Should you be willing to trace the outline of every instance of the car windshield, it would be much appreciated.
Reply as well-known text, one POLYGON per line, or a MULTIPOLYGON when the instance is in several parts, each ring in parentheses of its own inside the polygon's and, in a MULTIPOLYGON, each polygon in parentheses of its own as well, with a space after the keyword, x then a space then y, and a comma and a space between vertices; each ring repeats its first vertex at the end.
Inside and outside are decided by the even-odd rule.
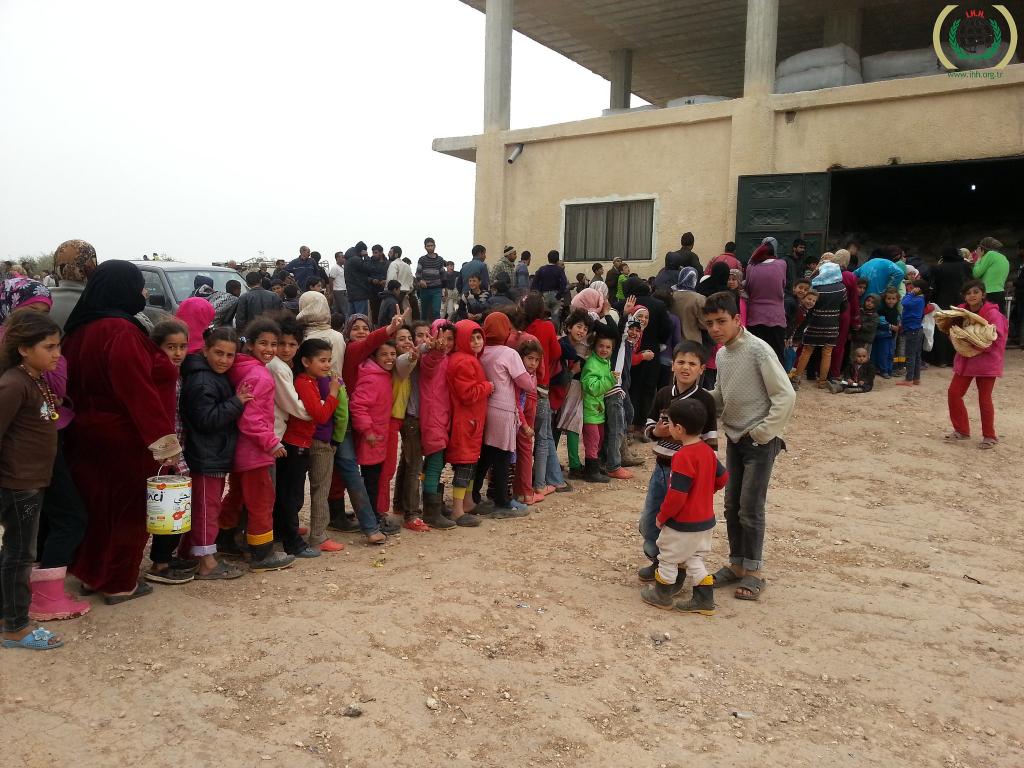
POLYGON ((212 278, 215 290, 225 292, 226 284, 229 280, 237 280, 241 283, 243 293, 247 289, 237 272, 216 270, 210 271, 198 269, 194 270, 166 270, 165 274, 177 302, 182 302, 194 292, 194 282, 197 275, 212 278))

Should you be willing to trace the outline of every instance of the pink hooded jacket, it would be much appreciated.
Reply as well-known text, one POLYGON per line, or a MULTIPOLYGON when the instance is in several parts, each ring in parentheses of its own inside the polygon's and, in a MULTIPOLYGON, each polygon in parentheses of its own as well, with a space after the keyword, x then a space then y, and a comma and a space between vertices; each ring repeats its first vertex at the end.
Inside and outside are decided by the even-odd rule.
POLYGON ((274 409, 275 387, 273 376, 263 364, 249 355, 239 354, 228 374, 231 385, 237 389, 244 382, 249 383, 254 399, 246 403, 238 423, 239 433, 234 459, 233 471, 242 472, 269 466, 275 462, 272 452, 281 444, 274 431, 274 409))
POLYGON ((358 370, 358 387, 354 390, 349 405, 350 422, 353 428, 357 461, 361 465, 374 465, 383 463, 387 455, 387 440, 393 404, 392 375, 379 366, 374 359, 370 358, 361 363, 358 370), (366 439, 371 432, 378 438, 375 444, 370 444, 366 439))
MULTIPOLYGON (((438 350, 433 350, 421 356, 419 364, 419 379, 420 395, 419 416, 422 452, 426 456, 446 449, 449 441, 449 427, 451 419, 451 406, 447 379, 448 355, 438 350)), ((431 335, 435 338, 447 321, 439 318, 431 324, 431 335)))
MULTIPOLYGON (((954 358, 953 370, 955 374, 967 377, 999 377, 1003 376, 1004 361, 1008 332, 1008 323, 1006 318, 1000 311, 997 305, 986 301, 976 313, 996 327, 997 331, 997 339, 989 348, 977 355, 969 358, 956 354, 954 358)), ((968 308, 966 304, 960 304, 960 308, 968 308)))
POLYGON ((184 301, 180 304, 176 313, 177 318, 186 324, 189 332, 187 352, 190 354, 198 351, 204 347, 204 341, 203 334, 213 321, 215 313, 214 308, 206 298, 192 297, 184 301))

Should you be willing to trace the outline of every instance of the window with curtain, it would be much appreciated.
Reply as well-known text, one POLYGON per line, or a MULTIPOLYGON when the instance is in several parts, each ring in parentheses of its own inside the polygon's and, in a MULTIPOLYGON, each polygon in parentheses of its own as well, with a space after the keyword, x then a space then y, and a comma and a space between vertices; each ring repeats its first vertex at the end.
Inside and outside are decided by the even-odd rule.
POLYGON ((654 199, 580 204, 566 204, 565 209, 565 237, 563 257, 565 262, 586 262, 609 261, 619 256, 628 261, 646 261, 651 259, 653 239, 654 199))

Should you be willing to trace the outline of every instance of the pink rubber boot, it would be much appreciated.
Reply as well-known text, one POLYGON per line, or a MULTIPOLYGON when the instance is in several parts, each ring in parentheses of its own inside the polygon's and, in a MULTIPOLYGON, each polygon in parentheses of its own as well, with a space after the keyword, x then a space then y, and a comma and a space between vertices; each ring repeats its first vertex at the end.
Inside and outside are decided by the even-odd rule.
POLYGON ((32 571, 30 582, 32 597, 29 613, 32 619, 38 621, 64 620, 78 617, 88 612, 92 606, 87 602, 74 600, 64 592, 64 581, 67 571, 66 567, 45 569, 37 568, 32 571))

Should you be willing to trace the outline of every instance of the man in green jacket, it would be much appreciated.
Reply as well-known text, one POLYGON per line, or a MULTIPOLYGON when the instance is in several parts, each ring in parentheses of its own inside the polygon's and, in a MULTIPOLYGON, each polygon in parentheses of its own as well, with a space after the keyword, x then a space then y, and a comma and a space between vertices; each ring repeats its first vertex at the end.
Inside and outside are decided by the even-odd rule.
POLYGON ((982 280, 985 286, 986 296, 987 301, 994 303, 1005 315, 1005 284, 1007 280, 1009 271, 1009 260, 999 250, 1002 246, 1001 242, 991 237, 984 237, 973 252, 974 262, 972 272, 975 279, 982 280))

